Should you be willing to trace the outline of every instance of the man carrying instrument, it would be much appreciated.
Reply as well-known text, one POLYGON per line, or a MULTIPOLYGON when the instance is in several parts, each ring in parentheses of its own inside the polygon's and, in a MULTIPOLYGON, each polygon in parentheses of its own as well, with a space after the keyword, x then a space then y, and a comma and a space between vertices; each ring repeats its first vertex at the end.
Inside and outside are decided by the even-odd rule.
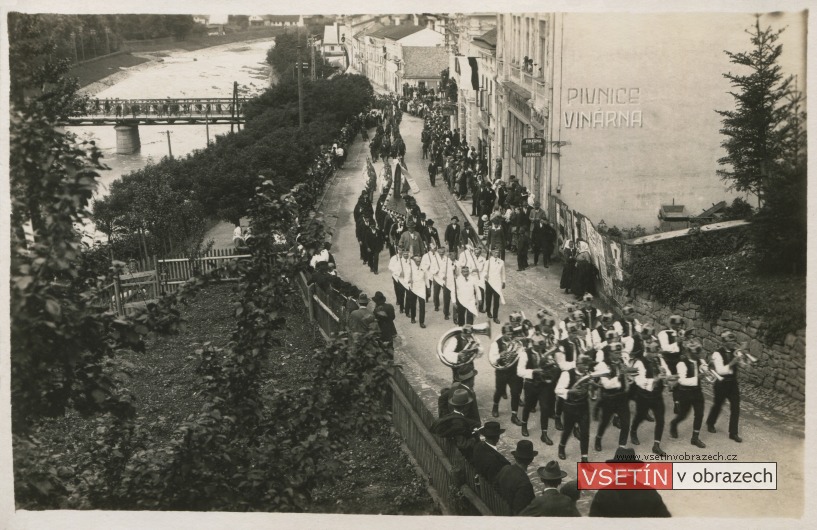
MULTIPOLYGON (((541 441, 548 445, 554 445, 547 432, 549 417, 554 413, 556 383, 561 373, 554 356, 555 351, 552 341, 537 333, 534 337, 530 348, 520 348, 516 371, 517 375, 523 379, 524 397, 521 432, 524 437, 529 437, 527 423, 531 412, 538 403, 540 413, 541 441)), ((552 334, 553 325, 552 321, 543 323, 545 328, 549 326, 552 334)))
POLYGON ((714 383, 714 399, 706 421, 709 433, 717 433, 715 426, 724 401, 728 399, 730 404, 729 433, 729 438, 739 443, 743 440, 738 434, 738 427, 740 408, 740 395, 737 377, 738 373, 738 364, 744 362, 744 355, 741 351, 737 350, 736 337, 732 331, 726 331, 721 334, 722 344, 720 348, 712 353, 710 361, 714 370, 722 379, 714 383))
MULTIPOLYGON (((562 372, 573 369, 576 365, 576 359, 587 350, 586 344, 581 335, 581 322, 577 321, 572 321, 567 323, 566 327, 567 337, 559 341, 558 345, 558 349, 555 353, 556 362, 562 372)), ((563 399, 557 395, 555 410, 555 429, 562 430, 563 426, 562 421, 563 399)))
POLYGON ((640 444, 637 434, 638 427, 646 417, 648 411, 652 411, 655 416, 654 443, 651 451, 660 456, 666 455, 660 446, 664 428, 665 414, 665 409, 663 397, 663 391, 667 381, 677 381, 678 375, 670 375, 669 369, 660 354, 660 345, 656 342, 645 343, 645 352, 643 358, 635 361, 634 366, 638 371, 635 377, 636 389, 636 414, 630 432, 631 441, 635 446, 640 444))
POLYGON ((635 308, 631 305, 625 305, 622 309, 622 318, 613 323, 618 332, 622 337, 622 343, 625 349, 628 353, 632 352, 635 337, 641 332, 642 326, 640 322, 635 317, 635 308))
POLYGON ((677 425, 687 417, 691 408, 694 412, 691 444, 701 448, 706 448, 705 444, 700 440, 699 435, 703 419, 704 399, 700 383, 700 375, 705 372, 704 367, 706 366, 702 359, 702 346, 697 340, 683 342, 682 353, 677 363, 678 385, 677 389, 678 399, 678 410, 675 417, 670 421, 670 436, 675 439, 679 437, 677 425))
MULTIPOLYGON (((657 337, 661 346, 662 353, 671 374, 676 375, 676 367, 680 359, 681 353, 681 344, 684 339, 685 334, 683 328, 684 323, 683 319, 680 315, 674 314, 669 317, 669 328, 659 331, 657 337)), ((674 412, 677 413, 679 407, 678 392, 677 385, 671 385, 670 389, 673 397, 674 407, 674 412)))
POLYGON ((576 359, 575 367, 561 373, 555 391, 556 395, 564 400, 564 427, 558 448, 558 457, 562 460, 566 459, 565 449, 574 427, 578 424, 581 456, 581 462, 588 462, 589 444, 589 431, 590 415, 588 397, 589 386, 592 381, 589 372, 593 363, 592 359, 588 355, 580 354, 576 359))
POLYGON ((595 451, 602 451, 602 438, 613 415, 617 416, 619 422, 616 426, 620 428, 619 439, 619 447, 626 447, 630 423, 629 392, 633 370, 627 366, 622 357, 623 347, 620 342, 612 342, 603 347, 604 361, 597 366, 596 370, 600 372, 607 372, 607 376, 600 376, 601 392, 600 406, 602 411, 600 421, 595 439, 594 447, 595 451))
POLYGON ((502 335, 492 342, 489 352, 489 361, 495 369, 495 391, 493 397, 492 417, 499 417, 499 401, 506 393, 506 388, 510 387, 511 422, 515 425, 522 425, 518 418, 517 412, 519 407, 522 388, 522 378, 517 373, 516 367, 519 353, 524 349, 520 342, 514 337, 514 328, 512 324, 507 323, 502 326, 502 335))

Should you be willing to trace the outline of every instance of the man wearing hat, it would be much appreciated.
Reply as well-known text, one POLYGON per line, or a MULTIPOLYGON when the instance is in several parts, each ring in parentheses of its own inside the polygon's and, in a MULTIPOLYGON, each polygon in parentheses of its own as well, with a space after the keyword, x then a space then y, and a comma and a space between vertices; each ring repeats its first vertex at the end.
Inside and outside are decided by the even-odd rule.
POLYGON ((614 414, 619 418, 616 426, 620 428, 619 439, 619 447, 624 447, 627 443, 630 421, 629 394, 629 378, 630 368, 625 365, 622 360, 623 346, 617 342, 606 345, 603 349, 604 360, 597 366, 597 372, 604 372, 608 373, 600 378, 601 388, 601 398, 598 403, 602 411, 601 418, 595 439, 594 448, 597 452, 602 450, 601 442, 607 427, 614 414))
POLYGON ((425 244, 422 238, 416 229, 416 223, 413 218, 410 218, 407 223, 407 232, 405 232, 400 236, 399 246, 401 250, 409 250, 409 257, 418 256, 422 256, 425 252, 425 244))
POLYGON ((374 314, 368 307, 369 300, 366 293, 360 293, 357 300, 359 308, 351 312, 349 315, 348 323, 349 331, 355 336, 368 333, 370 331, 379 331, 379 327, 374 314))
POLYGON ((588 374, 594 361, 588 355, 582 354, 577 357, 575 367, 561 373, 554 393, 563 400, 564 426, 558 448, 558 458, 566 460, 566 444, 577 425, 580 440, 581 462, 587 462, 589 450, 589 435, 590 415, 588 399, 589 383, 584 383, 577 385, 578 381, 588 374))
POLYGON ((428 245, 433 241, 438 249, 441 245, 438 232, 438 230, 434 226, 434 220, 428 219, 425 223, 425 239, 428 245))
POLYGON ((441 416, 433 422, 429 430, 433 434, 446 438, 453 439, 458 448, 462 451, 465 457, 470 460, 477 441, 477 433, 482 423, 477 419, 475 419, 468 413, 475 404, 473 391, 466 387, 455 384, 449 389, 445 389, 440 397, 440 404, 445 403, 445 407, 440 407, 441 416))
POLYGON ((522 417, 521 431, 523 436, 528 436, 528 419, 535 406, 540 406, 540 415, 541 441, 548 445, 553 445, 553 441, 549 437, 547 431, 550 416, 554 413, 556 383, 561 373, 560 369, 552 356, 545 354, 552 344, 553 326, 553 319, 538 327, 550 328, 534 333, 532 346, 528 348, 520 348, 516 369, 517 375, 523 379, 523 385, 525 396, 522 417))
POLYGON ((502 218, 496 215, 491 221, 491 225, 488 231, 486 245, 488 248, 493 250, 495 248, 499 249, 499 257, 504 261, 505 257, 506 241, 505 233, 502 224, 502 218))
POLYGON ((378 275, 379 257, 384 247, 384 240, 380 231, 374 223, 372 223, 366 240, 368 262, 371 272, 378 275))
POLYGON ((652 452, 661 456, 667 455, 660 446, 664 428, 665 416, 665 408, 663 396, 663 390, 666 383, 678 380, 678 375, 671 375, 665 361, 660 355, 660 345, 656 342, 647 342, 645 346, 645 352, 642 358, 635 361, 633 367, 639 371, 634 377, 634 381, 637 387, 635 392, 636 402, 636 413, 631 428, 630 434, 633 445, 640 445, 637 433, 638 427, 645 418, 648 411, 652 411, 655 416, 654 441, 652 452))
POLYGON ((480 431, 484 439, 475 445, 473 452, 471 462, 478 474, 485 479, 489 483, 494 484, 498 473, 504 467, 511 464, 507 458, 498 451, 497 446, 500 436, 506 430, 500 428, 500 424, 495 421, 487 421, 480 431))
POLYGON ((676 415, 670 422, 670 436, 678 439, 678 424, 686 418, 691 408, 694 412, 693 421, 693 431, 690 443, 700 448, 707 447, 699 438, 700 429, 703 421, 704 397, 701 389, 699 375, 702 367, 706 366, 702 358, 703 349, 697 340, 688 340, 683 342, 682 353, 678 361, 676 369, 679 379, 677 389, 678 410, 676 415))
POLYGON ((528 440, 519 440, 517 444, 516 450, 511 452, 515 463, 502 468, 497 475, 497 491, 507 502, 513 515, 517 515, 528 506, 535 497, 533 487, 527 474, 527 469, 539 451, 534 451, 532 442, 528 440))
POLYGON ((739 443, 743 440, 738 434, 738 428, 740 409, 740 394, 737 376, 739 363, 743 354, 737 350, 736 335, 730 331, 726 331, 721 334, 722 345, 712 353, 710 361, 714 370, 722 378, 714 383, 714 396, 712 405, 706 421, 709 433, 716 433, 715 425, 725 400, 729 400, 730 406, 729 431, 729 438, 739 443))
POLYGON ((567 473, 561 470, 558 462, 552 460, 544 466, 537 469, 537 473, 545 487, 543 493, 532 501, 519 515, 526 516, 580 517, 574 501, 569 497, 561 493, 558 489, 567 473))
MULTIPOLYGON (((591 504, 589 513, 589 517, 621 517, 625 518, 646 517, 672 517, 663 501, 659 492, 653 489, 633 489, 629 490, 611 489, 601 489, 595 495, 591 504)), ((614 458, 605 462, 621 466, 632 473, 632 468, 641 468, 645 464, 637 459, 633 448, 619 448, 616 451, 614 458)))
POLYGON ((615 322, 614 326, 622 338, 622 342, 626 355, 630 355, 635 347, 636 340, 640 340, 640 336, 642 326, 635 315, 635 308, 629 304, 622 307, 622 317, 615 322))
POLYGON ((447 227, 444 236, 449 251, 458 252, 461 243, 461 232, 457 216, 451 217, 451 222, 447 227))

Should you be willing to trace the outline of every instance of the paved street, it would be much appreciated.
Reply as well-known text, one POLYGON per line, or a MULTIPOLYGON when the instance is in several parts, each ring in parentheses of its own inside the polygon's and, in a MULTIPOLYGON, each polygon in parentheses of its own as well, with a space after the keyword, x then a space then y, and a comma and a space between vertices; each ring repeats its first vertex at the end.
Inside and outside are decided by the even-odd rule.
MULTIPOLYGON (((738 444, 728 439, 725 432, 727 415, 721 415, 718 434, 702 433, 707 449, 697 449, 688 443, 692 418, 681 425, 681 439, 670 440, 667 425, 662 446, 669 454, 736 454, 739 461, 778 462, 778 493, 771 504, 766 492, 712 491, 664 492, 664 499, 673 515, 698 516, 738 515, 747 517, 764 516, 797 516, 803 508, 803 438, 779 432, 774 423, 748 413, 745 406, 740 428, 745 443, 738 444)), ((393 303, 394 297, 391 279, 387 269, 388 251, 384 250, 380 257, 380 274, 374 275, 360 262, 352 211, 356 200, 365 183, 364 170, 368 147, 358 140, 353 146, 345 168, 341 170, 327 193, 323 213, 334 228, 333 247, 340 276, 367 291, 370 297, 379 290, 393 303)), ((398 361, 423 397, 430 410, 435 411, 438 391, 450 383, 451 370, 440 362, 435 352, 437 340, 454 325, 428 304, 426 330, 411 324, 407 317, 398 313, 396 324, 400 336, 396 344, 398 361)), ((500 319, 504 321, 510 311, 520 309, 532 318, 540 307, 562 315, 572 298, 558 289, 560 265, 520 272, 516 270, 515 255, 508 253, 506 257, 507 282, 506 297, 508 304, 500 307, 500 319)), ((420 135, 423 121, 404 113, 400 129, 407 146, 406 164, 420 191, 415 196, 422 210, 433 220, 442 235, 451 215, 465 217, 443 184, 432 187, 423 168, 428 164, 421 159, 420 135)), ((494 378, 494 371, 485 356, 477 360, 476 392, 483 421, 490 419, 494 378)), ((548 447, 539 440, 538 419, 534 413, 529 423, 531 439, 539 453, 530 471, 537 489, 541 484, 535 477, 535 468, 556 457, 556 446, 548 447)), ((500 403, 500 421, 506 432, 500 442, 500 449, 508 455, 521 437, 518 427, 511 424, 508 399, 500 403)), ((611 457, 615 449, 618 433, 617 429, 609 428, 603 440, 605 450, 600 454, 592 450, 592 440, 598 424, 592 423, 590 460, 601 461, 611 457)), ((574 466, 580 455, 577 441, 571 438, 567 447, 568 460, 563 464, 573 478, 576 473, 574 466)), ((642 444, 635 449, 643 455, 651 448, 653 423, 644 423, 640 429, 642 444)), ((586 493, 578 505, 585 515, 589 507, 590 496, 586 493)), ((558 433, 551 424, 549 435, 556 441, 558 433)), ((481 337, 487 351, 488 339, 481 337)), ((494 335, 500 332, 494 324, 494 335)), ((673 410, 668 400, 668 411, 673 410)))

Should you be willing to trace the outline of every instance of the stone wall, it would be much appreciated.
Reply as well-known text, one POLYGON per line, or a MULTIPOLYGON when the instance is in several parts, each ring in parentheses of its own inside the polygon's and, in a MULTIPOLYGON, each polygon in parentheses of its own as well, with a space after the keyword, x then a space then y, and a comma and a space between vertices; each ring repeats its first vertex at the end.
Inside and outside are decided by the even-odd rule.
POLYGON ((684 318, 687 329, 694 328, 696 337, 701 341, 706 352, 713 352, 720 343, 719 334, 729 329, 736 334, 739 343, 745 343, 749 353, 759 360, 754 364, 741 369, 741 381, 762 388, 776 391, 800 402, 805 402, 805 328, 787 335, 782 343, 767 344, 759 336, 764 326, 764 320, 724 310, 715 324, 699 317, 699 305, 692 303, 684 303, 672 309, 655 300, 655 297, 645 292, 639 292, 629 301, 635 309, 638 320, 643 323, 654 323, 657 331, 667 327, 670 314, 679 314, 684 318))

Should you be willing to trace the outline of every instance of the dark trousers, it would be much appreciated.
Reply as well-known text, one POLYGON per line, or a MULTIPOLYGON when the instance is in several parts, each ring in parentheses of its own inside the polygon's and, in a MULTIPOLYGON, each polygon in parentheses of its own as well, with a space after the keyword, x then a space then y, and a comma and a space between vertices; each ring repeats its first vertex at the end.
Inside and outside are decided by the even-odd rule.
POLYGON ((619 445, 624 447, 627 443, 630 423, 630 416, 629 399, 627 394, 623 392, 612 396, 603 396, 600 400, 600 404, 602 411, 601 419, 598 428, 597 437, 602 438, 606 430, 613 415, 616 414, 619 418, 620 424, 619 445))
POLYGON ((367 248, 364 241, 359 241, 360 251, 360 258, 365 262, 363 263, 368 263, 368 253, 367 248))
POLYGON ((472 194, 472 208, 471 215, 475 217, 479 215, 478 209, 478 205, 479 201, 477 199, 477 194, 473 193, 472 194))
POLYGON ((545 246, 533 244, 531 248, 532 249, 534 265, 538 264, 540 254, 542 255, 542 259, 544 267, 548 267, 550 263, 550 258, 552 254, 553 250, 552 246, 544 245, 545 246))
POLYGON ((522 270, 527 268, 528 264, 527 245, 523 244, 518 247, 517 254, 517 260, 518 268, 522 270))
POLYGON ((517 375, 515 364, 514 367, 504 370, 495 370, 495 391, 493 397, 493 403, 498 404, 502 396, 505 392, 506 388, 510 387, 510 393, 511 409, 512 413, 516 414, 518 410, 523 386, 523 379, 517 375))
POLYGON ((729 400, 730 406, 729 431, 729 436, 734 436, 738 434, 738 427, 740 408, 740 394, 737 380, 732 378, 714 382, 714 394, 713 403, 706 421, 707 425, 714 427, 720 413, 723 404, 725 400, 729 400))
POLYGON ((422 324, 425 320, 425 306, 426 302, 424 298, 418 296, 414 293, 408 290, 407 293, 410 293, 410 301, 408 301, 409 307, 408 315, 413 319, 417 318, 418 313, 417 307, 419 304, 419 322, 422 324))
POLYGON ((431 173, 429 176, 430 178, 430 182, 432 186, 435 186, 436 182, 436 175, 435 173, 431 173))
POLYGON ((498 318, 498 312, 500 300, 500 297, 487 281, 485 283, 485 302, 484 306, 487 312, 489 317, 498 318))
POLYGON ((412 319, 416 318, 416 296, 411 290, 407 289, 403 285, 404 293, 404 304, 405 312, 406 316, 412 318, 412 319))
POLYGON ((573 404, 568 402, 564 402, 564 428, 561 435, 560 446, 565 447, 572 433, 574 426, 579 425, 580 443, 580 449, 581 455, 587 455, 589 451, 589 434, 590 414, 588 403, 585 401, 578 404, 573 404))
POLYGON ((663 434, 665 419, 665 406, 662 394, 647 396, 636 390, 636 412, 634 420, 631 427, 631 432, 637 432, 639 426, 646 418, 648 411, 652 410, 655 418, 654 440, 660 442, 663 434))
POLYGON ((379 255, 380 253, 376 251, 371 251, 369 258, 370 270, 373 272, 378 272, 379 260, 379 255))
POLYGON ((449 316, 450 312, 451 294, 450 290, 446 287, 441 285, 436 282, 433 282, 433 288, 434 292, 433 297, 433 302, 436 309, 440 307, 440 294, 442 290, 443 297, 442 302, 444 315, 449 316))
POLYGON ((672 421, 676 426, 687 418, 691 408, 693 411, 693 431, 700 431, 703 422, 704 398, 701 388, 698 386, 694 387, 681 387, 678 393, 678 412, 672 421))
POLYGON ((540 414, 540 425, 542 432, 547 431, 550 416, 554 413, 555 399, 555 390, 556 382, 547 383, 541 382, 535 382, 531 380, 524 380, 524 404, 522 418, 522 423, 527 423, 531 411, 538 403, 540 414))
POLYGON ((465 307, 458 303, 456 303, 456 309, 457 325, 461 326, 465 324, 473 324, 475 315, 466 309, 465 307))
POLYGON ((404 309, 404 296, 405 290, 401 283, 393 278, 393 283, 396 301, 396 303, 402 312, 404 309))
POLYGON ((480 287, 481 298, 480 299, 478 307, 479 312, 484 312, 485 310, 485 289, 482 287, 480 287))

